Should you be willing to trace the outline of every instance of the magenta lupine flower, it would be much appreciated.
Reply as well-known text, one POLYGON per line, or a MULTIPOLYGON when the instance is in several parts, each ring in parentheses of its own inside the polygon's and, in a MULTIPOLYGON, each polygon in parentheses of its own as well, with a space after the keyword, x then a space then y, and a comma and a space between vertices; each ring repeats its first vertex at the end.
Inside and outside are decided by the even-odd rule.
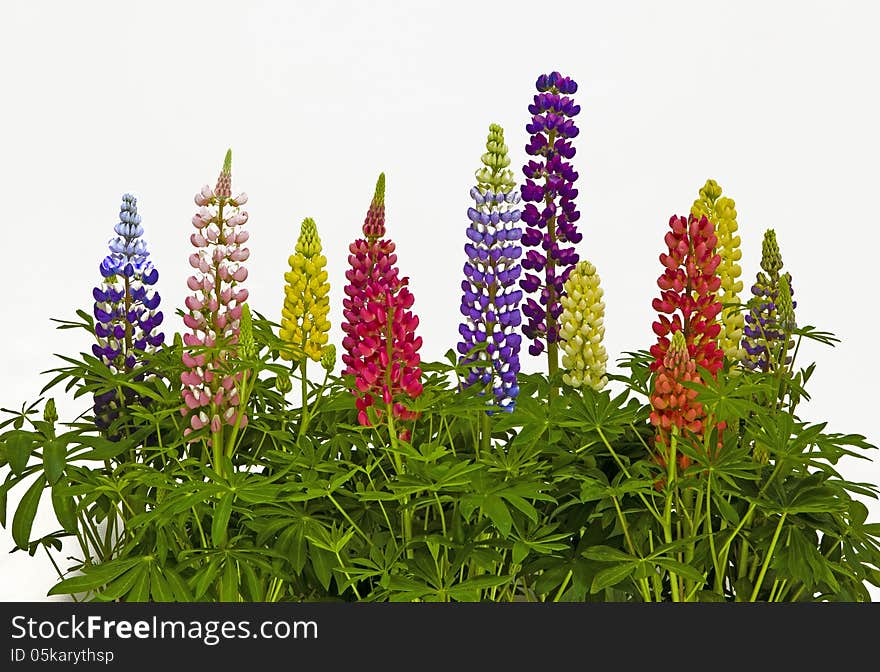
MULTIPOLYGON (((528 318, 523 327, 523 334, 532 341, 528 352, 538 356, 544 349, 544 339, 549 345, 558 342, 558 319, 562 311, 560 300, 564 283, 579 258, 571 244, 577 244, 583 237, 574 226, 580 216, 574 201, 579 191, 572 186, 579 176, 570 163, 576 151, 570 141, 580 133, 571 118, 581 111, 569 96, 577 91, 577 82, 556 72, 538 77, 536 84, 538 92, 529 108, 533 120, 525 127, 531 136, 526 148, 528 154, 537 158, 528 162, 522 169, 527 181, 520 187, 524 206, 522 220, 526 226, 522 239, 523 246, 535 248, 527 251, 521 266, 527 271, 519 284, 527 294, 538 293, 538 300, 529 297, 522 306, 522 312, 528 318)), ((551 373, 556 367, 551 358, 551 373)))
POLYGON ((231 197, 231 150, 226 158, 214 191, 206 184, 194 198, 200 209, 191 220, 196 230, 189 239, 197 251, 190 255, 189 262, 196 272, 186 280, 188 287, 193 293, 184 300, 188 311, 183 318, 184 324, 193 331, 182 336, 186 347, 182 360, 187 369, 181 375, 183 403, 181 414, 189 417, 189 426, 185 430, 186 436, 207 426, 213 434, 220 432, 223 424, 246 426, 247 416, 236 408, 240 402, 238 389, 242 378, 241 372, 232 375, 227 369, 236 358, 242 306, 248 297, 248 290, 239 285, 246 280, 248 273, 243 263, 249 258, 249 249, 243 246, 250 235, 240 227, 249 219, 247 212, 239 209, 248 199, 244 193, 231 197))
POLYGON ((356 403, 359 424, 366 426, 372 425, 366 409, 373 407, 380 418, 384 408, 390 408, 395 419, 410 420, 418 416, 407 408, 405 402, 420 395, 422 390, 419 350, 423 340, 414 334, 420 319, 410 310, 415 300, 408 288, 408 278, 399 278, 394 242, 380 238, 385 235, 384 208, 385 177, 381 174, 363 227, 364 237, 350 244, 349 268, 346 272, 347 284, 344 290, 346 297, 343 302, 343 375, 354 375, 356 403))

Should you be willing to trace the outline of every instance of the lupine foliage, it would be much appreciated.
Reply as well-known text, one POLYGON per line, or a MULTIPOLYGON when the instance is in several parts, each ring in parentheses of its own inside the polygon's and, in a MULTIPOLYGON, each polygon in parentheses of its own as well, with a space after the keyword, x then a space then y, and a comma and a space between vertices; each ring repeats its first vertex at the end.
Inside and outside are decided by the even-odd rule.
MULTIPOLYGON (((286 308, 299 322, 274 323, 247 305, 244 195, 232 197, 229 155, 216 186, 199 191, 184 321, 187 332, 141 350, 134 321, 118 311, 120 285, 138 275, 117 264, 93 297, 101 310, 58 321, 59 328, 85 331, 98 350, 65 356, 42 391, 89 396, 113 389, 121 400, 109 433, 99 409, 62 423, 53 399, 42 397, 0 422, 0 466, 9 467, 0 488, 0 524, 10 527, 16 550, 49 553, 60 574, 50 593, 97 601, 865 601, 869 583, 880 587, 880 531, 856 496, 877 497, 878 487, 844 480, 835 465, 874 447, 860 435, 835 433, 796 414, 815 366, 797 369, 797 345, 805 338, 832 345, 835 337, 796 321, 789 280, 769 234, 743 338, 754 368, 739 368, 718 342, 736 331, 722 331, 724 291, 724 238, 711 210, 668 222, 654 327, 632 337, 651 348, 628 352, 619 362, 626 375, 604 371, 604 303, 594 267, 559 245, 577 243, 571 149, 574 82, 555 74, 539 77, 529 149, 536 158, 523 185, 525 245, 545 251, 529 263, 545 275, 525 282, 547 300, 528 311, 523 336, 563 347, 564 387, 551 375, 496 367, 469 356, 485 342, 468 330, 493 333, 512 349, 516 328, 500 330, 501 303, 481 299, 515 277, 498 278, 516 260, 512 191, 500 129, 493 126, 469 224, 465 345, 436 362, 421 361, 415 298, 398 270, 397 247, 385 234, 383 174, 358 239, 350 244, 344 296, 325 291, 316 233, 304 225, 286 308), (326 296, 343 307, 343 371, 335 376, 335 345, 321 340, 326 296), (487 390, 496 377, 506 384, 507 413, 487 414, 487 390), (44 534, 33 530, 41 500, 52 506, 60 528, 44 534), (304 363, 319 353, 324 380, 311 381, 304 363), (303 389, 298 406, 285 398, 298 375, 303 389), (7 493, 23 491, 8 520, 7 493), (290 365, 291 335, 303 366, 290 365)), ((116 254, 143 255, 133 199, 124 198, 116 254)), ((126 289, 143 308, 136 327, 158 326, 152 293, 126 289)), ((142 264, 142 284, 152 286, 155 274, 142 264)), ((403 258, 400 266, 417 267, 417 259, 403 258)), ((644 263, 628 258, 607 263, 644 263)))

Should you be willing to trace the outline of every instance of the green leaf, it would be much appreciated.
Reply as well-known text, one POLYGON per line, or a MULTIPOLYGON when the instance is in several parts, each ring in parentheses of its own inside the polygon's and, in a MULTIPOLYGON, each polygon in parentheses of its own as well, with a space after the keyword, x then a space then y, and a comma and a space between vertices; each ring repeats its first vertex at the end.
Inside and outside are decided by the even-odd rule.
POLYGON ((173 588, 165 577, 161 568, 153 564, 150 570, 150 581, 151 595, 154 601, 159 602, 176 602, 173 588))
POLYGON ((99 599, 106 601, 114 601, 122 598, 130 593, 136 584, 149 569, 145 564, 134 568, 127 571, 109 584, 106 589, 100 592, 99 599))
POLYGON ((522 560, 528 555, 530 549, 528 545, 522 541, 518 540, 514 544, 512 551, 512 560, 513 564, 521 564, 522 560))
POLYGON ((705 578, 702 573, 693 567, 668 558, 657 558, 656 563, 669 571, 674 572, 679 576, 684 578, 701 584, 705 583, 705 578))
POLYGON ((13 518, 12 529, 12 536, 18 547, 23 549, 27 548, 34 520, 45 485, 45 477, 41 474, 28 489, 22 498, 13 518))
POLYGON ((6 437, 5 441, 7 458, 13 473, 17 475, 21 475, 26 467, 34 447, 34 442, 30 433, 22 430, 16 430, 9 433, 6 437))
POLYGON ((736 525, 740 522, 740 517, 733 506, 722 495, 714 494, 712 501, 713 503, 719 511, 722 517, 732 524, 736 525))
POLYGON ((233 492, 227 492, 221 499, 219 504, 214 512, 211 531, 213 543, 215 547, 219 547, 224 544, 227 538, 227 529, 231 513, 233 501, 235 496, 233 492))
POLYGON ((49 590, 48 595, 67 594, 79 593, 96 589, 108 583, 139 563, 143 561, 143 557, 135 557, 131 558, 122 558, 99 565, 88 567, 84 570, 84 574, 63 580, 49 590))
POLYGON ((150 573, 146 564, 142 569, 139 577, 126 597, 126 602, 148 602, 150 595, 150 573))
POLYGON ((595 593, 619 583, 631 575, 636 568, 638 563, 634 562, 628 562, 605 569, 597 573, 593 580, 591 589, 591 593, 595 593))
POLYGON ((634 562, 635 558, 617 549, 608 546, 600 545, 589 547, 582 552, 583 556, 589 559, 605 562, 634 562))
POLYGON ((224 571, 220 581, 220 602, 239 602, 239 584, 238 573, 236 567, 236 563, 229 558, 225 565, 224 571))
POLYGON ((323 589, 328 591, 332 577, 332 570, 337 564, 335 556, 329 552, 317 547, 313 547, 313 552, 310 557, 312 566, 323 589))
POLYGON ((480 576, 455 585, 448 589, 449 596, 456 600, 468 600, 473 593, 482 590, 495 587, 506 584, 511 580, 511 576, 480 576))
POLYGON ((489 517, 504 537, 509 535, 512 524, 512 518, 506 504, 498 495, 489 495, 485 497, 481 506, 482 511, 489 517))
POLYGON ((187 584, 176 571, 167 566, 160 569, 173 590, 175 601, 182 602, 190 602, 194 601, 192 592, 187 584))
POLYGON ((51 496, 54 511, 59 522, 65 531, 75 534, 78 528, 75 501, 73 495, 63 492, 62 488, 65 484, 60 481, 52 485, 51 496))
POLYGON ((43 461, 46 477, 49 483, 53 485, 57 482, 64 470, 66 465, 66 445, 58 439, 53 439, 48 441, 43 447, 43 461))

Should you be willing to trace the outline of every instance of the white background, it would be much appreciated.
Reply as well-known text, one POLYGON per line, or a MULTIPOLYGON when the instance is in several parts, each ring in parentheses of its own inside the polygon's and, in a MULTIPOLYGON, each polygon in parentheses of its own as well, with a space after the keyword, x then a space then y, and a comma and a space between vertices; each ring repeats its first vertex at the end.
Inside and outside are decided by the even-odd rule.
MULTIPOLYGON (((870 2, 450 2, 4 2, 0 31, 0 186, 3 204, 3 290, 0 303, 0 406, 15 407, 34 399, 48 378, 38 372, 60 364, 52 353, 74 354, 91 346, 82 335, 56 331, 49 317, 71 318, 76 307, 88 308, 123 192, 136 194, 171 331, 183 328, 173 313, 185 296, 194 194, 204 183, 214 183, 227 147, 233 148, 233 191, 248 191, 251 307, 278 319, 283 296, 283 274, 303 217, 315 217, 324 244, 332 286, 332 340, 338 344, 347 242, 358 236, 379 171, 387 172, 387 233, 398 243, 401 272, 411 277, 426 358, 435 360, 456 343, 468 191, 492 121, 504 126, 515 169, 525 161, 526 124, 536 76, 555 69, 579 82, 577 156, 581 241, 577 250, 597 266, 606 294, 607 348, 613 361, 623 352, 651 346, 658 259, 670 215, 686 213, 707 177, 716 179, 737 204, 746 288, 757 272, 763 230, 775 227, 787 270, 792 273, 799 322, 835 332, 843 341, 837 348, 804 344, 799 362, 819 364, 802 415, 835 431, 862 433, 875 443, 876 305, 880 133, 878 5, 870 2)), ((14 545, 7 530, 1 530, 0 600, 41 600, 54 581, 47 558, 4 553, 14 545)), ((880 482, 878 462, 849 461, 841 469, 852 480, 880 482)), ((82 403, 58 399, 62 419, 81 411, 82 403)), ((39 516, 34 535, 56 529, 50 516, 39 516)), ((524 354, 526 371, 546 365, 524 354)), ((10 496, 10 519, 22 488, 10 496)), ((871 501, 872 520, 880 519, 880 507, 871 501)))

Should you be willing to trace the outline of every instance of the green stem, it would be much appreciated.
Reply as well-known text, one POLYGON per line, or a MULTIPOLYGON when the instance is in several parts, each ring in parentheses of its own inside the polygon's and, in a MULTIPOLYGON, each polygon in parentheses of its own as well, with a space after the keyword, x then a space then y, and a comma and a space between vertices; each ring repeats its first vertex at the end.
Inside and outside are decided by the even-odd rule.
MULTIPOLYGON (((621 470, 628 479, 633 478, 605 436, 600 427, 595 428, 604 444, 621 470)), ((648 510, 661 525, 665 521, 654 505, 647 500, 642 492, 636 492, 637 495, 648 510)))
MULTIPOLYGON (((673 544, 672 523, 672 502, 674 491, 673 486, 675 482, 676 472, 676 454, 677 428, 674 426, 670 438, 669 453, 667 457, 667 478, 665 502, 663 521, 663 526, 665 542, 668 544, 673 544)), ((673 602, 680 602, 679 585, 678 576, 673 570, 669 571, 670 584, 673 602)))
POLYGON ((707 481, 705 525, 707 529, 711 556, 715 573, 715 590, 718 594, 723 596, 723 581, 724 577, 717 554, 711 518, 711 493, 712 473, 710 470, 707 481))
POLYGON ((302 400, 301 404, 302 414, 298 436, 300 439, 304 434, 309 421, 309 411, 307 398, 308 394, 307 385, 307 357, 303 348, 303 358, 300 365, 301 383, 301 396, 302 400))
POLYGON ((559 588, 553 601, 558 603, 567 588, 570 581, 573 575, 573 570, 569 570, 566 575, 562 583, 559 588))
POLYGON ((476 456, 478 462, 482 456, 489 452, 491 444, 491 438, 490 419, 488 415, 485 411, 480 411, 481 416, 480 421, 480 438, 478 451, 476 456))
MULTIPOLYGON (((629 529, 624 516, 617 497, 612 495, 613 502, 618 515, 630 553, 642 559, 642 555, 637 551, 630 534, 629 529)), ((650 590, 647 577, 639 580, 639 587, 645 602, 650 602, 650 590)))
POLYGON ((750 597, 750 602, 755 602, 759 591, 767 571, 782 529, 784 523, 787 516, 787 512, 783 512, 778 523, 773 537, 765 559, 762 565, 761 570, 750 597))

